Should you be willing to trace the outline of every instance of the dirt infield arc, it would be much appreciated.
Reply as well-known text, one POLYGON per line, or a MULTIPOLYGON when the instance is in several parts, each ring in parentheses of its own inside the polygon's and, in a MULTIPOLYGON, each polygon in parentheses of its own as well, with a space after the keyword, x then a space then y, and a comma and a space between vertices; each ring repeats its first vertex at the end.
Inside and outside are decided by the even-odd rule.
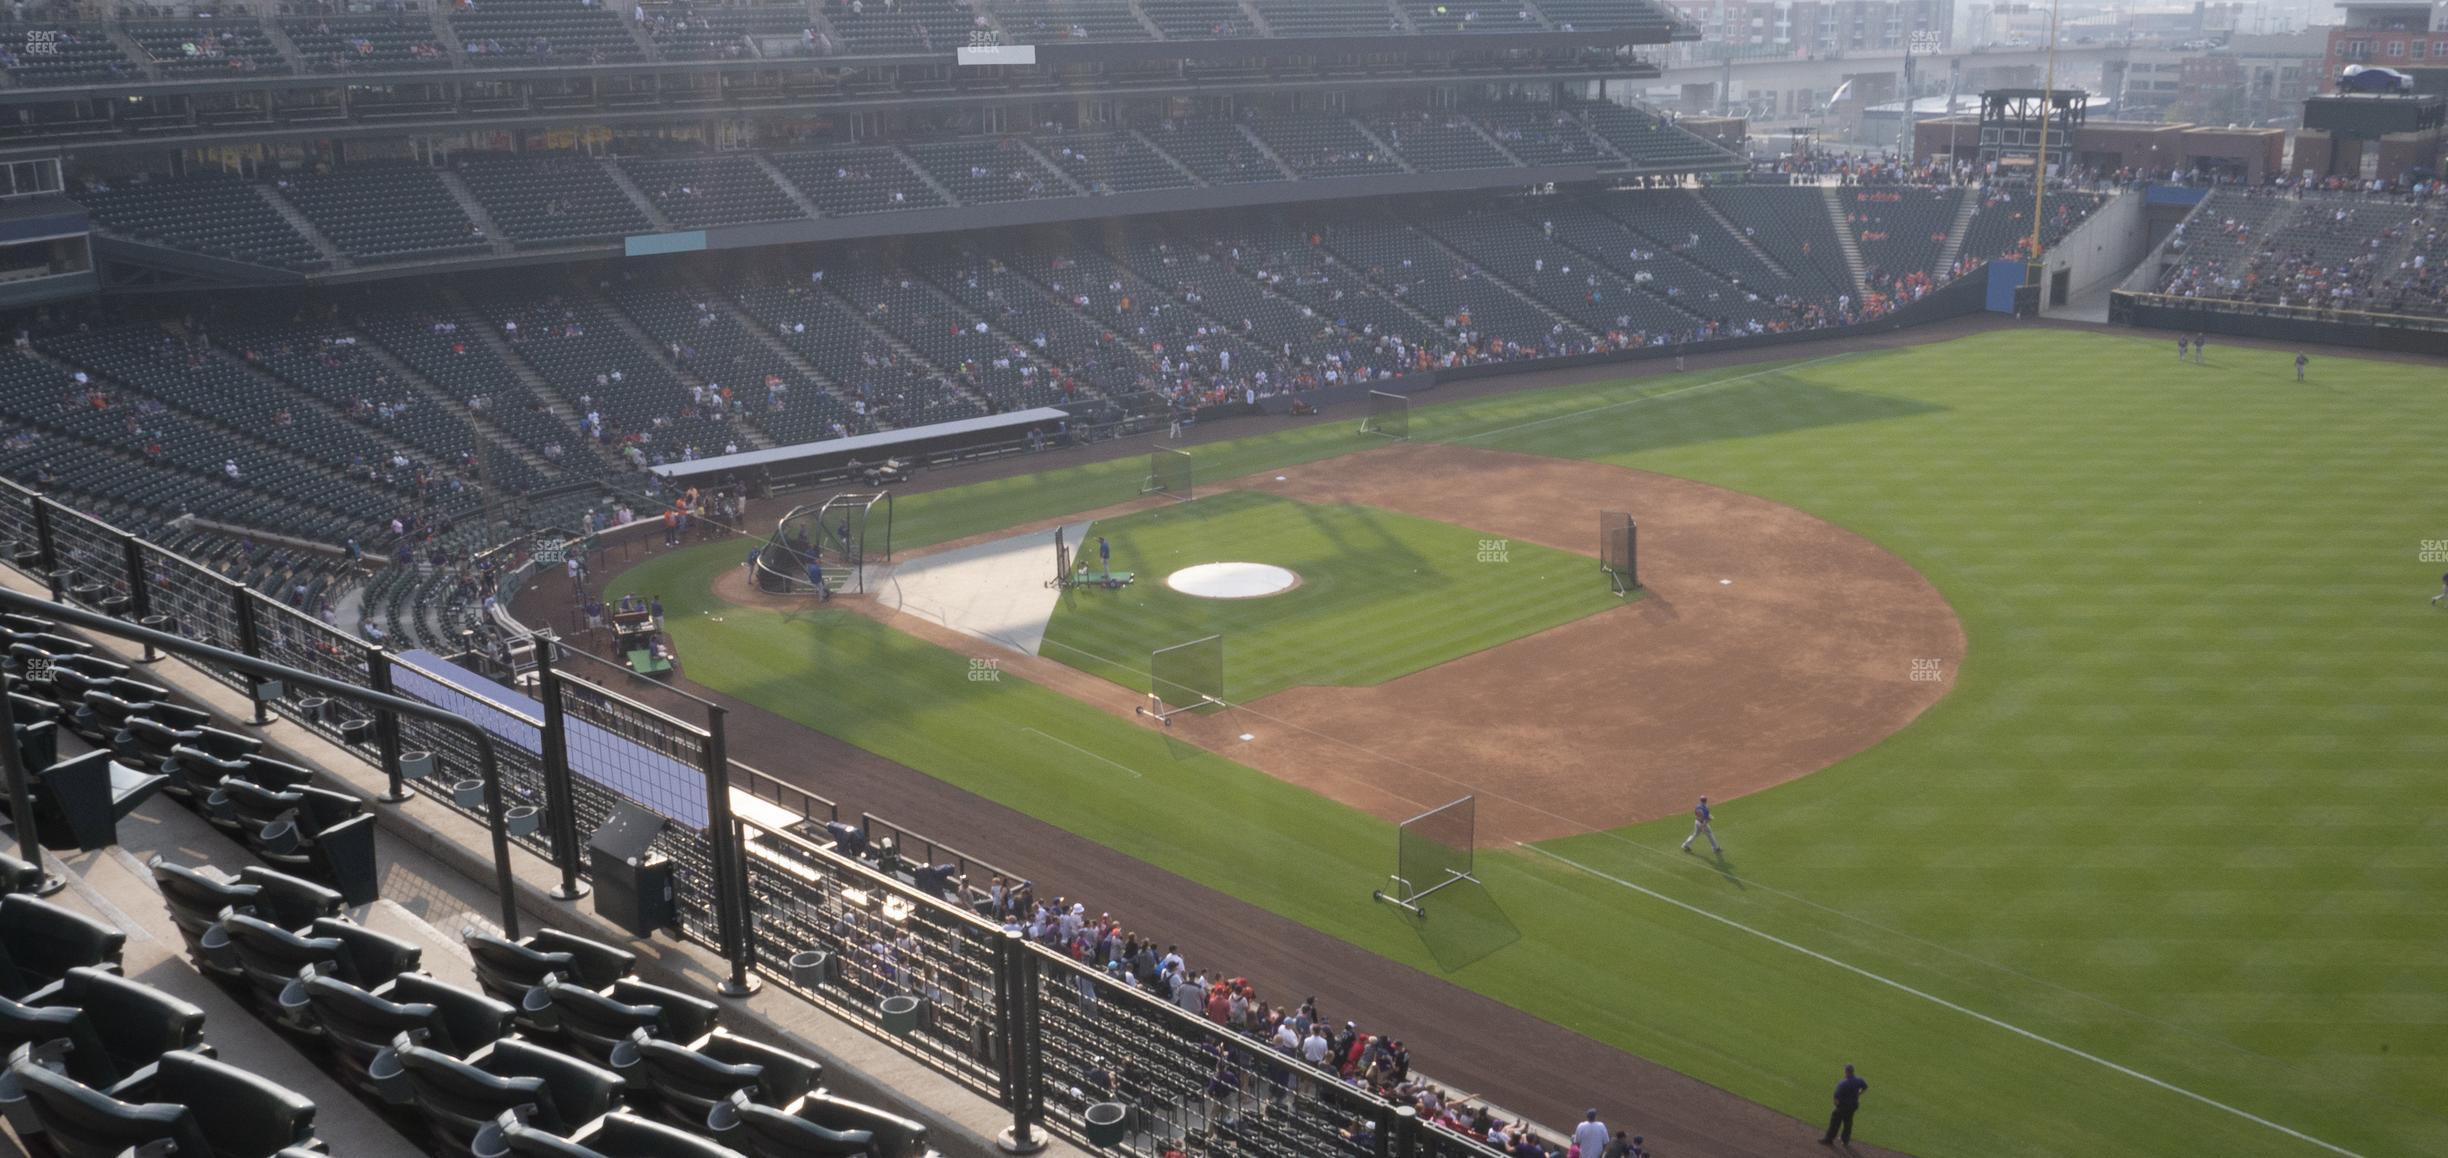
POLYGON ((1965 635, 1950 606, 1916 570, 1866 539, 1790 507, 1714 486, 1606 465, 1432 444, 1401 444, 1241 481, 1298 500, 1380 507, 1595 558, 1599 509, 1630 510, 1638 520, 1643 597, 1631 604, 1373 687, 1300 687, 1263 698, 1236 712, 1183 723, 1188 735, 1269 773, 1393 818, 1472 790, 1479 793, 1482 841, 1537 840, 1650 819, 1689 808, 1699 794, 1728 799, 1819 770, 1903 727, 1942 696, 1947 682, 1913 678, 1933 671, 1950 680, 1965 654, 1965 635))
MULTIPOLYGON (((1605 829, 1687 810, 1699 794, 1726 800, 1820 770, 1902 728, 1941 696, 1965 654, 1965 634, 1945 600, 1917 571, 1869 541, 1793 508, 1722 488, 1608 465, 1432 444, 1402 444, 1221 483, 1306 501, 1380 507, 1595 558, 1597 510, 1631 510, 1639 520, 1643 597, 1623 606, 1376 686, 1296 687, 1213 715, 1176 717, 1176 735, 1292 783, 1396 821, 1468 792, 1480 795, 1480 841, 1500 845, 1605 829)), ((927 620, 852 599, 849 607, 954 651, 998 658, 1007 672, 1128 717, 1139 697, 1052 659, 1020 656, 927 620)), ((734 572, 716 585, 730 602, 767 603, 734 572)), ((1486 599, 1502 599, 1499 564, 1492 564, 1486 599)), ((1102 518, 1146 505, 1133 502, 1091 514, 1102 518)))

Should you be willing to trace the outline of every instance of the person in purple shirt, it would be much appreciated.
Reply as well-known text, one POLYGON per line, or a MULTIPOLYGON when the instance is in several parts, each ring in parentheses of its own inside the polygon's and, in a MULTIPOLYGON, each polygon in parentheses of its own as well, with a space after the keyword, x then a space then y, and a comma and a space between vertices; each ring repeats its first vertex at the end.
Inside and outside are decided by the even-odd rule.
POLYGON ((1845 1075, 1833 1092, 1834 1105, 1826 1134, 1820 1139, 1821 1145, 1834 1146, 1839 1139, 1849 1148, 1854 1118, 1858 1110, 1862 1094, 1868 1089, 1868 1083, 1856 1074, 1854 1066, 1848 1063, 1844 1068, 1845 1075))

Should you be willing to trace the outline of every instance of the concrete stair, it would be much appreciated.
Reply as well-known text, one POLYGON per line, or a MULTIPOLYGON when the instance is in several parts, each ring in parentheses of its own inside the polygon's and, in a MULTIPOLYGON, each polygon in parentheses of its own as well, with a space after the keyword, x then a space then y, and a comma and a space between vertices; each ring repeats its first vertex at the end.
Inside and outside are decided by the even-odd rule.
POLYGON ((352 268, 354 263, 295 206, 279 195, 274 186, 256 183, 252 188, 269 206, 302 235, 315 245, 325 261, 334 269, 352 268))
POLYGON ((746 153, 767 177, 789 197, 794 205, 811 220, 823 216, 815 204, 807 198, 803 192, 795 186, 779 168, 772 164, 762 151, 751 150, 746 153))
POLYGON ((1979 207, 1980 197, 1977 191, 1969 189, 1958 190, 1959 200, 1956 213, 1949 229, 1947 239, 1936 258, 1936 270, 1942 273, 1951 269, 1961 255, 1968 238, 1969 227, 1979 207))
POLYGON ((1820 190, 1854 289, 1857 295, 1867 293, 1866 273, 1867 268, 1844 208, 1842 192, 1838 187, 1828 186, 1820 190))
POLYGON ((1256 133, 1246 125, 1235 124, 1235 127, 1249 144, 1261 155, 1282 172, 1286 180, 1300 180, 1298 174, 1256 133))
POLYGON ((1142 130, 1130 129, 1127 134, 1140 145, 1165 162, 1194 186, 1206 187, 1211 184, 1181 161, 1162 148, 1158 143, 1142 130))
POLYGON ((1396 148, 1388 141, 1377 134, 1357 118, 1346 117, 1346 122, 1389 158, 1394 160, 1406 172, 1418 172, 1417 168, 1396 148))
POLYGON ((613 184, 623 192, 658 231, 670 231, 675 227, 655 203, 640 189, 614 161, 608 158, 599 158, 598 163, 613 184))
POLYGON ((1781 277, 1792 278, 1792 271, 1756 242, 1706 197, 1695 193, 1694 200, 1706 215, 1747 250, 1754 258, 1781 277))
POLYGON ((517 251, 488 211, 474 195, 455 170, 446 168, 435 171, 441 182, 452 195, 462 210, 483 232, 494 254, 507 256, 517 251))

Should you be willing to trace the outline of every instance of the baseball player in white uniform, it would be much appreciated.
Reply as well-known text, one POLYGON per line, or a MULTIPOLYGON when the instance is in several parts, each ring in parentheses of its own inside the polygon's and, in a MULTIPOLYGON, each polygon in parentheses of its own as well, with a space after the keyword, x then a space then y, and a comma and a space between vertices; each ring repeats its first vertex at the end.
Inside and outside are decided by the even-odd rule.
POLYGON ((1722 847, 1714 836, 1711 825, 1712 813, 1706 796, 1701 796, 1693 811, 1695 822, 1694 830, 1681 844, 1682 851, 1690 853, 1693 840, 1706 836, 1713 852, 1722 853, 1722 847))

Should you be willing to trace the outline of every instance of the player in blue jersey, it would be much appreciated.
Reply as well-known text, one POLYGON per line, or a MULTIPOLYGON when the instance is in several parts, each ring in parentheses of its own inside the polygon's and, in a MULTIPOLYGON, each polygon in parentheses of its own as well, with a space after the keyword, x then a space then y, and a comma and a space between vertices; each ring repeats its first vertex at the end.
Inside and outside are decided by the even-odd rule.
POLYGON ((1722 854, 1722 848, 1714 836, 1712 828, 1712 812, 1706 796, 1701 796, 1693 811, 1695 822, 1694 830, 1682 843, 1682 850, 1687 853, 1691 852, 1692 841, 1705 835, 1713 851, 1722 854))

